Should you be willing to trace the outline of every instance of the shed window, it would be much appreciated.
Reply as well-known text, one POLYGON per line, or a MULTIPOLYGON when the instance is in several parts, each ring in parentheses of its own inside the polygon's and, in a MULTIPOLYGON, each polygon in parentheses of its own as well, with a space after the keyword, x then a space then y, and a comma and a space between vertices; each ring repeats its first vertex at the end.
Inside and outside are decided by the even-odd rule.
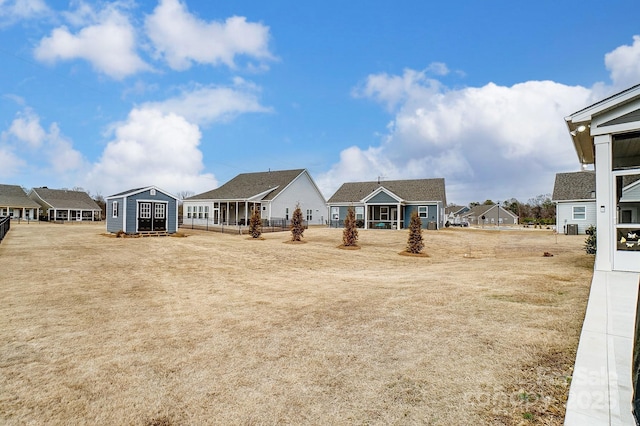
POLYGON ((156 205, 155 203, 155 219, 164 219, 165 217, 165 204, 161 203, 157 203, 156 205))
POLYGON ((112 216, 113 218, 117 218, 119 214, 119 205, 118 201, 113 201, 112 206, 112 216))
POLYGON ((584 206, 573 206, 572 211, 572 219, 575 220, 585 220, 586 218, 586 207, 584 206))
POLYGON ((150 219, 151 217, 151 203, 140 203, 140 218, 145 219, 150 219))
POLYGON ((427 218, 428 216, 428 206, 419 206, 418 209, 418 216, 421 218, 427 218))

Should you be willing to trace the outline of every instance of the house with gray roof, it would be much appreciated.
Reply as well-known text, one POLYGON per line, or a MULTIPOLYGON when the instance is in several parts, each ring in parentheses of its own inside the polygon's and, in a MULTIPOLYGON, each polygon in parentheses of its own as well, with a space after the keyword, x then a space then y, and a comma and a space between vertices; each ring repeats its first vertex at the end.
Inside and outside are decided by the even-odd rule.
POLYGON ((557 232, 567 234, 572 233, 585 234, 588 227, 596 225, 596 175, 594 171, 578 171, 580 172, 558 173, 556 176, 552 199, 556 204, 556 220, 557 232))
POLYGON ((38 212, 40 208, 40 205, 28 197, 26 192, 19 185, 10 185, 0 184, 0 217, 8 216, 15 219, 23 219, 27 220, 32 219, 37 219, 38 212))
POLYGON ((190 225, 247 225, 254 209, 259 209, 262 220, 272 223, 289 221, 296 207, 300 207, 307 224, 324 224, 326 220, 326 200, 305 168, 290 170, 243 173, 238 175, 218 188, 187 198, 183 200, 183 223, 190 225))
POLYGON ((417 211, 424 228, 431 229, 437 229, 444 226, 446 201, 445 182, 443 178, 398 180, 344 183, 327 202, 332 226, 341 226, 347 214, 349 207, 354 207, 357 222, 366 229, 401 229, 408 228, 412 212, 417 211))
POLYGON ((448 221, 450 225, 455 226, 468 226, 468 222, 462 219, 462 215, 470 210, 470 208, 466 206, 450 205, 445 208, 445 216, 446 214, 445 222, 445 226, 448 221))
POLYGON ((105 198, 107 210, 106 215, 106 224, 107 232, 114 233, 122 231, 128 234, 166 234, 172 234, 178 231, 178 198, 171 194, 155 186, 137 188, 115 194, 105 198))
POLYGON ((475 206, 463 214, 461 216, 462 220, 472 225, 489 226, 493 225, 497 226, 504 225, 518 225, 519 219, 517 215, 497 204, 491 204, 487 205, 483 204, 481 205, 475 206))
POLYGON ((51 221, 91 221, 102 220, 102 209, 86 192, 62 189, 50 189, 46 187, 32 188, 28 195, 29 198, 40 205, 44 215, 51 221))

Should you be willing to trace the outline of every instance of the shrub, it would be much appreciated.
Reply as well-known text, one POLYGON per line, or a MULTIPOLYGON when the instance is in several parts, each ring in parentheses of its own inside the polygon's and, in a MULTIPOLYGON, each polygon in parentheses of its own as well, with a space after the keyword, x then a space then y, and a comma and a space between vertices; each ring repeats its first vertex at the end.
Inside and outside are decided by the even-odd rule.
POLYGON ((261 236, 262 232, 262 221, 260 215, 259 208, 254 208, 251 216, 249 222, 249 232, 252 237, 257 239, 261 236))
POLYGON ((587 254, 595 255, 597 250, 597 243, 596 228, 592 225, 586 229, 587 238, 585 239, 585 243, 584 248, 587 254))
POLYGON ((409 234, 406 251, 410 253, 417 254, 421 253, 422 249, 424 248, 424 244, 422 234, 422 222, 419 216, 417 211, 413 211, 410 222, 409 230, 409 234))
POLYGON ((304 231, 303 215, 301 209, 299 205, 297 205, 294 211, 292 216, 290 228, 292 236, 291 241, 301 241, 304 231))
POLYGON ((355 218, 355 213, 353 208, 349 206, 347 213, 344 223, 343 238, 343 245, 347 247, 350 246, 357 246, 358 235, 357 224, 355 218))

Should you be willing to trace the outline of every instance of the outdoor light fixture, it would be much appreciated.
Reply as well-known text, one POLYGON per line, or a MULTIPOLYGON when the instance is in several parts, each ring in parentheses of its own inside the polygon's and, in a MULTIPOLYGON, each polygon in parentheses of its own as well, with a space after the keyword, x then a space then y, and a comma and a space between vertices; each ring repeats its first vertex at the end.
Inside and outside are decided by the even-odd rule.
POLYGON ((577 134, 585 131, 587 127, 584 125, 579 125, 576 129, 570 132, 571 135, 575 137, 577 134))

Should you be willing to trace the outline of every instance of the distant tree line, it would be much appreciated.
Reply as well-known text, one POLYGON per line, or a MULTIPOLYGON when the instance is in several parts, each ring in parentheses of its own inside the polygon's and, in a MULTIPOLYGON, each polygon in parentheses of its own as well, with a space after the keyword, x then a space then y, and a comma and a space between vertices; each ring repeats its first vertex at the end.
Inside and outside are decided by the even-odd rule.
MULTIPOLYGON (((522 223, 530 222, 544 224, 555 224, 556 220, 556 205, 551 199, 551 194, 542 194, 532 198, 525 203, 513 198, 508 199, 499 203, 503 208, 510 211, 519 217, 519 222, 522 223)), ((468 204, 470 208, 481 205, 494 205, 497 203, 489 199, 482 202, 472 202, 468 204)))

